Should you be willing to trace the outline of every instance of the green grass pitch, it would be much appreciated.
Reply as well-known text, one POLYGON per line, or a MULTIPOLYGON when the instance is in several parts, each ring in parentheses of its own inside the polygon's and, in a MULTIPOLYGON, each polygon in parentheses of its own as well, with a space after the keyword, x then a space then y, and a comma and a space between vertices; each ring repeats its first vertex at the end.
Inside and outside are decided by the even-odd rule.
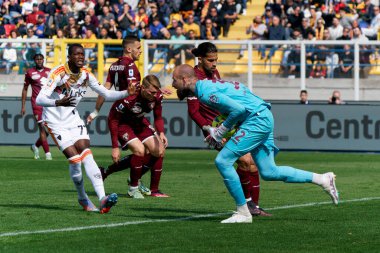
MULTIPOLYGON (((89 213, 83 212, 77 202, 77 196, 69 176, 67 162, 57 148, 52 148, 54 161, 33 160, 29 147, 0 146, 0 252, 194 252, 373 252, 380 252, 380 156, 371 154, 357 154, 281 152, 277 158, 277 164, 292 166, 318 172, 334 171, 337 175, 337 186, 340 191, 342 203, 337 207, 329 203, 330 199, 319 187, 309 184, 287 184, 280 182, 261 182, 261 194, 260 205, 272 213, 274 217, 255 217, 252 224, 220 224, 221 220, 228 217, 235 207, 213 163, 216 152, 205 150, 168 150, 164 163, 164 171, 161 182, 161 190, 171 195, 171 199, 147 198, 143 200, 134 200, 126 198, 128 170, 109 177, 105 182, 106 193, 115 192, 119 194, 119 203, 107 214, 89 213)), ((110 148, 92 148, 95 159, 100 166, 110 163, 110 148)), ((85 187, 94 203, 98 203, 88 179, 85 176, 85 187)), ((149 175, 145 175, 143 181, 149 185, 149 175)))

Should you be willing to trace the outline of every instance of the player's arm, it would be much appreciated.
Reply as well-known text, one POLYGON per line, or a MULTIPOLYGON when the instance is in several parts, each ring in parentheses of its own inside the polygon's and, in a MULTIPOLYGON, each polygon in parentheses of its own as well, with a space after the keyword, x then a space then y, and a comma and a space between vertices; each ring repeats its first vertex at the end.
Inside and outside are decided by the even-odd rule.
POLYGON ((55 99, 51 99, 50 97, 54 90, 60 83, 61 78, 60 75, 55 75, 54 73, 50 73, 49 78, 43 78, 41 79, 41 83, 43 86, 41 90, 36 99, 36 101, 37 105, 45 107, 56 107, 60 106, 67 107, 75 106, 76 102, 74 97, 66 96, 61 99, 57 100, 55 99))
MULTIPOLYGON (((87 124, 89 124, 97 117, 102 106, 104 104, 105 98, 99 95, 96 102, 95 110, 91 113, 90 114, 87 118, 87 124)), ((110 89, 112 86, 111 82, 109 82, 107 81, 104 86, 106 89, 110 90, 110 89)))
POLYGON ((166 135, 165 137, 164 128, 164 121, 162 117, 162 98, 161 100, 158 104, 157 102, 153 110, 154 122, 155 128, 159 134, 159 136, 164 145, 165 149, 168 145, 168 141, 166 135))
POLYGON ((27 94, 28 86, 30 85, 30 81, 28 73, 29 72, 25 73, 24 85, 22 91, 22 105, 20 114, 23 116, 24 115, 26 111, 25 107, 27 94))
POLYGON ((199 111, 200 105, 200 101, 195 97, 188 97, 187 99, 188 109, 188 113, 191 119, 201 128, 206 125, 208 125, 208 121, 203 117, 199 111))
POLYGON ((120 152, 118 142, 118 128, 119 124, 120 114, 115 111, 116 110, 111 109, 108 119, 108 124, 110 132, 111 137, 112 151, 112 158, 113 162, 118 162, 120 158, 120 152))
POLYGON ((105 100, 112 101, 116 101, 131 95, 135 94, 136 90, 136 86, 132 85, 128 87, 128 90, 122 91, 117 91, 109 90, 99 83, 93 74, 89 74, 89 84, 90 88, 101 96, 105 98, 105 100))

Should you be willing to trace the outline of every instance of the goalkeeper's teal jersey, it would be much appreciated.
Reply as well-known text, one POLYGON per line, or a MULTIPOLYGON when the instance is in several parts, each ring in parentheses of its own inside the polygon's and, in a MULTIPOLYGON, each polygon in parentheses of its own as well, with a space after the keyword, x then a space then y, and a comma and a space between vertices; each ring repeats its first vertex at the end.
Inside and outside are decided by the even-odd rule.
POLYGON ((200 80, 196 82, 195 94, 201 102, 207 105, 223 114, 228 116, 223 125, 230 129, 239 122, 243 122, 249 115, 253 115, 263 110, 271 107, 269 103, 267 103, 262 99, 254 94, 243 84, 236 82, 232 82, 220 80, 200 80))

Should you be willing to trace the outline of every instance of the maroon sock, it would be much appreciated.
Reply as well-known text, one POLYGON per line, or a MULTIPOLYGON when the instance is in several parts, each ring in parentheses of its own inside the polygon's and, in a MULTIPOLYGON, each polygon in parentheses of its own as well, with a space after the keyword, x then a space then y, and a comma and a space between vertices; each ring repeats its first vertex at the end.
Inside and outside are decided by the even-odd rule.
POLYGON ((140 156, 134 155, 132 153, 130 161, 131 170, 130 174, 131 180, 130 186, 135 187, 139 186, 138 185, 138 181, 141 177, 142 168, 143 164, 143 156, 140 156))
POLYGON ((151 177, 150 188, 152 192, 155 192, 159 190, 160 176, 161 178, 163 163, 163 157, 157 157, 151 156, 151 159, 148 165, 150 168, 151 166, 151 177))
POLYGON ((51 152, 49 150, 49 145, 47 141, 47 140, 43 141, 42 140, 42 145, 45 153, 51 152))
POLYGON ((42 144, 41 138, 38 138, 38 139, 35 144, 36 147, 40 147, 42 144))
POLYGON ((253 172, 249 172, 249 176, 251 183, 252 181, 252 186, 250 191, 252 199, 253 202, 257 205, 259 205, 260 186, 260 183, 259 172, 257 171, 253 172))
POLYGON ((242 167, 238 166, 236 171, 240 179, 241 184, 243 189, 244 194, 246 199, 249 199, 251 196, 251 191, 250 193, 251 187, 252 184, 251 184, 249 171, 246 171, 240 168, 242 167))
POLYGON ((114 163, 108 167, 106 171, 106 175, 108 176, 116 172, 121 171, 127 169, 131 167, 131 156, 133 155, 129 155, 125 157, 124 157, 116 163, 114 163))
POLYGON ((144 156, 144 160, 143 164, 145 165, 143 165, 141 177, 147 173, 147 172, 151 170, 150 163, 151 157, 153 157, 149 154, 147 154, 144 156))

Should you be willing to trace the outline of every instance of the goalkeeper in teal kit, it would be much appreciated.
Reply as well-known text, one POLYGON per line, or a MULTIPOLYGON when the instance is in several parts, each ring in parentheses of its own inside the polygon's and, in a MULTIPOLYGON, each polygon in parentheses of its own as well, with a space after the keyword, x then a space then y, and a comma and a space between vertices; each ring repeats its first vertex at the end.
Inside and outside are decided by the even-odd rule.
POLYGON ((321 186, 330 196, 334 204, 338 204, 339 200, 339 196, 335 184, 335 177, 334 173, 330 172, 323 174, 318 174, 285 166, 278 166, 275 164, 274 157, 278 150, 274 143, 273 133, 274 123, 273 116, 270 110, 271 106, 259 97, 255 95, 244 85, 237 82, 231 82, 216 80, 198 80, 191 66, 185 64, 177 67, 173 73, 173 87, 181 91, 185 94, 194 94, 203 103, 227 116, 226 120, 218 127, 212 127, 206 126, 205 128, 210 134, 206 139, 209 145, 218 146, 222 145, 224 136, 228 134, 230 130, 236 127, 238 129, 226 143, 215 159, 216 166, 221 175, 228 190, 236 202, 237 210, 230 218, 222 221, 222 223, 248 223, 252 222, 252 218, 247 207, 246 202, 238 176, 233 166, 234 162, 243 155, 250 152, 258 168, 260 175, 264 180, 273 181, 283 181, 289 183, 313 183, 321 186))

